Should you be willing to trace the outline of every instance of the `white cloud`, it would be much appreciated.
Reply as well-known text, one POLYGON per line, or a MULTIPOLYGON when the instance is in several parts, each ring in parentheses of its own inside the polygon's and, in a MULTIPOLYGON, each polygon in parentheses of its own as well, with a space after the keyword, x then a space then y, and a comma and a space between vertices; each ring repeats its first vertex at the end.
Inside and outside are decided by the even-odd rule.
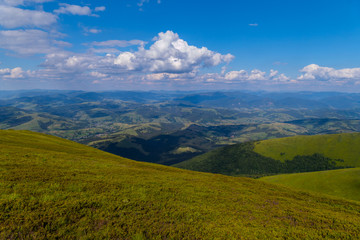
POLYGON ((135 60, 136 62, 136 58, 135 54, 134 54, 130 52, 123 52, 125 53, 121 53, 118 57, 114 59, 113 63, 118 66, 120 66, 120 67, 130 71, 135 70, 137 66, 136 65, 135 60))
POLYGON ((91 45, 99 47, 126 47, 136 45, 142 46, 146 44, 146 42, 139 40, 132 40, 128 41, 124 40, 107 40, 109 41, 97 42, 92 42, 91 45))
POLYGON ((63 46, 65 45, 69 46, 70 44, 62 41, 58 41, 52 40, 51 35, 44 31, 31 29, 29 30, 10 30, 0 31, 0 48, 6 49, 24 55, 40 54, 44 54, 56 51, 58 51, 58 48, 54 46, 54 44, 63 46))
POLYGON ((40 65, 46 69, 51 69, 54 73, 58 72, 59 74, 68 73, 73 73, 78 72, 82 73, 96 68, 96 61, 98 61, 97 57, 95 56, 83 54, 83 55, 80 54, 76 55, 64 52, 60 52, 56 53, 47 54, 45 62, 40 65))
POLYGON ((46 50, 47 54, 44 62, 40 65, 41 69, 26 74, 27 77, 33 79, 41 79, 44 81, 75 81, 87 81, 100 83, 105 79, 108 85, 110 82, 125 81, 130 84, 150 84, 155 81, 158 84, 166 84, 170 82, 176 82, 184 84, 190 81, 202 81, 201 77, 198 73, 200 68, 214 66, 231 61, 234 57, 229 54, 224 55, 211 51, 204 47, 199 48, 190 45, 176 34, 170 31, 159 34, 154 43, 145 49, 143 41, 137 40, 127 41, 113 40, 102 42, 95 42, 91 46, 96 45, 100 49, 94 48, 84 54, 74 53, 62 51, 58 49, 51 51, 46 50), (133 52, 127 51, 116 53, 116 49, 107 47, 126 46, 130 44, 135 44, 139 45, 138 50, 133 52), (98 55, 95 50, 105 51, 110 50, 114 53, 102 54, 98 55))
MULTIPOLYGON (((26 72, 26 76, 32 79, 42 79, 45 81, 57 81, 61 79, 69 81, 76 79, 80 81, 94 80, 123 81, 139 82, 148 84, 154 81, 163 83, 170 82, 187 82, 191 80, 196 81, 197 77, 202 81, 198 74, 200 68, 216 66, 220 64, 230 62, 234 57, 230 54, 223 55, 210 50, 205 47, 197 47, 190 45, 176 34, 170 31, 163 33, 159 33, 152 45, 145 49, 145 42, 138 40, 125 41, 119 40, 112 40, 101 42, 95 42, 89 45, 98 48, 91 48, 84 54, 74 53, 62 51, 58 48, 52 46, 56 44, 63 47, 69 45, 65 42, 59 41, 50 38, 47 32, 39 30, 13 30, 11 31, 0 31, 0 47, 15 51, 24 54, 44 53, 47 54, 44 62, 40 65, 41 69, 30 72, 26 72), (116 49, 110 47, 125 47, 131 45, 136 45, 140 47, 135 51, 130 51, 116 52, 116 49), (103 53, 110 50, 105 56, 103 54, 97 55, 96 49, 103 53)), ((262 75, 261 71, 254 71, 251 76, 262 75)))
POLYGON ((273 80, 280 82, 286 83, 284 82, 293 83, 297 81, 295 80, 293 80, 288 77, 284 74, 279 74, 281 75, 275 76, 274 75, 273 80))
POLYGON ((310 64, 299 71, 303 73, 298 79, 301 80, 307 80, 328 81, 347 81, 360 80, 360 68, 351 68, 339 69, 339 70, 332 68, 326 67, 322 67, 318 65, 314 64, 310 64))
POLYGON ((257 23, 250 23, 249 26, 254 27, 256 27, 260 25, 257 23))
POLYGON ((22 5, 26 5, 35 3, 35 4, 48 2, 52 2, 54 0, 0 0, 0 5, 17 6, 22 5))
POLYGON ((153 45, 151 45, 149 49, 141 48, 136 52, 133 53, 129 52, 123 52, 116 57, 112 56, 107 57, 109 61, 111 61, 120 68, 127 70, 134 70, 148 72, 184 73, 193 71, 202 67, 210 67, 218 65, 224 62, 229 62, 235 57, 230 54, 223 55, 209 50, 205 47, 200 48, 190 45, 185 41, 179 38, 178 34, 171 31, 164 32, 158 34, 153 45))
POLYGON ((187 82, 191 80, 195 80, 193 79, 198 76, 196 72, 191 72, 189 73, 183 73, 179 74, 171 73, 157 73, 147 74, 141 78, 143 79, 141 80, 148 81, 153 81, 157 82, 162 81, 185 81, 187 82))
POLYGON ((84 6, 74 5, 64 3, 60 3, 60 8, 53 11, 56 12, 54 13, 61 14, 77 15, 84 16, 99 16, 97 15, 92 13, 92 11, 88 6, 84 6))
POLYGON ((2 75, 9 74, 11 70, 12 69, 6 68, 4 69, 0 69, 0 75, 2 75))
POLYGON ((248 75, 247 71, 243 70, 239 70, 241 71, 231 71, 227 73, 226 72, 225 79, 226 80, 231 80, 229 81, 236 80, 246 80, 248 79, 248 75))
POLYGON ((94 11, 97 12, 101 12, 106 10, 106 7, 105 6, 101 6, 99 7, 95 7, 94 11))
POLYGON ((22 9, 10 6, 0 5, 0 25, 6 28, 29 27, 34 27, 45 28, 50 26, 57 22, 57 16, 43 11, 31 10, 22 9))
POLYGON ((90 28, 92 29, 88 29, 88 32, 93 34, 97 34, 102 32, 102 30, 94 28, 90 28))
MULTIPOLYGON (((237 71, 233 71, 226 73, 225 78, 225 80, 230 80, 247 81, 266 80, 268 79, 265 77, 266 73, 256 69, 252 70, 250 73, 250 75, 247 71, 243 70, 237 71)), ((270 75, 274 76, 274 73, 272 72, 271 71, 270 75)))
POLYGON ((15 67, 17 68, 9 69, 11 68, 0 69, 0 76, 1 76, 5 79, 16 79, 23 78, 24 76, 24 71, 19 67, 15 67))
POLYGON ((266 74, 266 72, 263 72, 259 70, 255 69, 256 70, 252 70, 250 76, 249 74, 248 80, 265 80, 269 79, 265 76, 266 74))
POLYGON ((270 72, 269 76, 272 77, 276 76, 278 73, 278 71, 271 69, 270 72))
POLYGON ((88 33, 95 34, 101 33, 102 31, 102 30, 95 28, 91 28, 83 26, 79 24, 79 26, 83 29, 84 33, 84 35, 88 35, 88 33))
POLYGON ((64 41, 54 40, 52 40, 52 42, 53 44, 63 48, 66 47, 72 47, 72 44, 64 41))
POLYGON ((275 70, 270 70, 269 74, 266 73, 257 69, 253 69, 250 73, 245 70, 235 71, 231 71, 225 74, 224 78, 222 79, 228 82, 253 82, 260 81, 263 83, 273 84, 279 82, 287 82, 291 79, 283 74, 278 74, 279 72, 275 70))
POLYGON ((90 76, 97 78, 104 78, 108 76, 109 75, 105 74, 99 72, 93 71, 95 72, 90 72, 90 76))

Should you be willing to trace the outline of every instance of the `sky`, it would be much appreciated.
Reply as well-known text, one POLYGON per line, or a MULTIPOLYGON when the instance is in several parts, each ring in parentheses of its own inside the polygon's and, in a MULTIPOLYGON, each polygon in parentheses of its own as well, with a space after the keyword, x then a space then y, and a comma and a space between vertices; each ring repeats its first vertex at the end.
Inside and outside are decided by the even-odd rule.
POLYGON ((68 1, 38 0, 0 0, 0 90, 37 89, 55 89, 99 91, 108 90, 226 90, 308 91, 335 91, 360 92, 360 1, 356 0, 314 0, 310 1, 306 0, 224 0, 220 1, 186 0, 88 0, 68 1))

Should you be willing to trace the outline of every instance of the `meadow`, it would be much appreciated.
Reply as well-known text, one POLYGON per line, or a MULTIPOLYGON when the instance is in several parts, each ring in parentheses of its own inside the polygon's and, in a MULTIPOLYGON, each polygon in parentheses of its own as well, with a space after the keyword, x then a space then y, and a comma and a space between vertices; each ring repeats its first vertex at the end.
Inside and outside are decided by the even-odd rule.
POLYGON ((137 162, 119 157, 90 147, 48 135, 26 131, 5 130, 0 132, 0 239, 110 239, 294 239, 355 239, 360 237, 360 203, 353 201, 348 201, 313 193, 308 193, 247 178, 240 178, 178 169, 155 164, 137 162))
POLYGON ((360 167, 360 133, 343 133, 341 134, 332 134, 308 136, 296 136, 256 142, 254 150, 255 152, 267 157, 282 161, 293 158, 297 155, 310 155, 316 153, 320 153, 327 157, 334 159, 343 159, 344 163, 339 163, 339 165, 347 166, 360 167))
POLYGON ((360 201, 360 168, 352 168, 348 169, 344 169, 324 171, 304 173, 290 174, 284 174, 260 178, 261 180, 269 183, 280 184, 290 187, 294 189, 298 189, 331 195, 341 198, 353 200, 360 201))

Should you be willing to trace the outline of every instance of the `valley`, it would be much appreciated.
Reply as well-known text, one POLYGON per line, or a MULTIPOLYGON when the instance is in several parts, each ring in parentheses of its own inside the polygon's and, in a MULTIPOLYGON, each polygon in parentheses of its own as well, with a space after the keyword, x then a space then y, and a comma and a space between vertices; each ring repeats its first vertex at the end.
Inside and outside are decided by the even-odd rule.
POLYGON ((28 130, 50 134, 89 145, 131 159, 168 165, 179 163, 223 146, 244 142, 300 135, 309 135, 343 133, 360 131, 360 104, 357 100, 358 94, 301 92, 297 93, 231 92, 133 92, 129 91, 99 92, 69 91, 0 91, 0 129, 28 130))

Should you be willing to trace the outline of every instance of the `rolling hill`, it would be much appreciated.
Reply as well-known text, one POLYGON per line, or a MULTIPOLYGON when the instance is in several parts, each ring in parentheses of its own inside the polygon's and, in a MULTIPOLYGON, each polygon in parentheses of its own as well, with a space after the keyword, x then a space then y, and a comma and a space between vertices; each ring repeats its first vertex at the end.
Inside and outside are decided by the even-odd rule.
POLYGON ((26 131, 0 130, 0 239, 24 238, 43 239, 65 238, 72 239, 198 239, 298 239, 312 238, 352 239, 360 237, 360 203, 341 200, 308 193, 270 184, 252 179, 231 177, 213 174, 188 171, 154 164, 142 163, 126 159, 66 140, 42 134, 26 131))
POLYGON ((345 161, 339 164, 355 167, 360 167, 360 133, 345 133, 343 134, 315 135, 316 136, 297 136, 277 139, 273 139, 257 142, 255 145, 254 151, 264 156, 283 161, 286 159, 292 159, 296 155, 310 155, 316 153, 320 153, 327 157, 334 159, 342 159, 345 161))
POLYGON ((217 149, 178 164, 174 165, 181 168, 199 171, 217 173, 236 176, 242 175, 253 176, 269 175, 283 173, 287 173, 306 172, 328 170, 347 167, 360 167, 360 133, 346 133, 342 134, 338 134, 307 136, 298 136, 237 144, 217 149))
POLYGON ((262 178, 260 179, 266 182, 271 183, 281 184, 292 188, 315 192, 322 193, 335 196, 340 197, 347 199, 360 201, 360 168, 352 168, 350 169, 344 169, 325 171, 304 173, 288 174, 284 174, 272 176, 262 178))

